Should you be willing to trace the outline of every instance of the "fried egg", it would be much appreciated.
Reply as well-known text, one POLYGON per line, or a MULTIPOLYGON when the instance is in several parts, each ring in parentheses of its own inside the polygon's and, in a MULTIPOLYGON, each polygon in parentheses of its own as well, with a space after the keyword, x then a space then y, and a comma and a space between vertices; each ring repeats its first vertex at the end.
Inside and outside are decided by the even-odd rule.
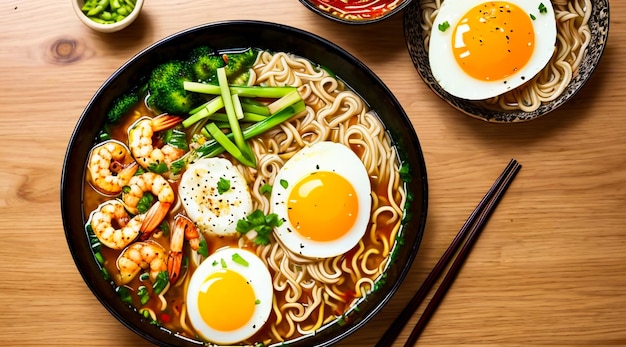
POLYGON ((366 169, 357 155, 348 147, 342 144, 331 142, 320 142, 303 148, 287 161, 277 174, 274 181, 271 197, 271 208, 283 221, 282 225, 275 229, 275 234, 280 242, 292 252, 307 257, 318 258, 331 257, 345 253, 354 247, 364 235, 370 218, 371 204, 371 184, 366 169))
POLYGON ((186 305, 190 321, 193 326, 202 338, 217 344, 234 344, 245 340, 252 336, 261 329, 269 317, 272 306, 273 290, 271 275, 262 260, 252 252, 243 249, 226 247, 217 251, 204 260, 194 272, 189 282, 186 298, 186 305))
POLYGON ((217 157, 200 159, 189 166, 180 179, 179 196, 186 212, 190 219, 194 221, 200 230, 204 233, 212 233, 222 236, 235 235, 237 221, 247 216, 252 211, 252 199, 245 178, 229 160, 217 157))
POLYGON ((497 96, 515 88, 530 80, 545 67, 553 55, 556 41, 556 24, 554 11, 550 0, 516 0, 496 1, 474 0, 444 0, 433 24, 429 45, 429 62, 434 78, 441 87, 449 93, 457 97, 470 100, 481 100, 497 96))

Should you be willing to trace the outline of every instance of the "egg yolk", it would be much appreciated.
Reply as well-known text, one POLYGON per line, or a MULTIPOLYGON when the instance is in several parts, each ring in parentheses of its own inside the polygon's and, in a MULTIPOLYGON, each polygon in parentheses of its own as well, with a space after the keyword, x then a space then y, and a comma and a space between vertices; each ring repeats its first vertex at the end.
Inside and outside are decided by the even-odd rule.
POLYGON ((513 74, 527 64, 533 52, 535 44, 535 33, 530 15, 514 4, 502 1, 486 2, 475 7, 466 13, 455 27, 452 36, 452 45, 454 57, 463 70, 469 75, 479 80, 488 81, 501 80, 513 74))
POLYGON ((200 287, 197 304, 199 309, 200 315, 206 324, 215 330, 224 331, 232 331, 240 328, 250 321, 253 315, 255 308, 255 294, 252 287, 242 275, 237 272, 227 269, 222 269, 209 275, 200 287))
POLYGON ((333 172, 319 171, 308 175, 294 186, 288 198, 288 217, 291 223, 302 236, 311 240, 322 242, 335 240, 348 233, 354 224, 358 213, 358 202, 355 189, 347 179, 333 172))

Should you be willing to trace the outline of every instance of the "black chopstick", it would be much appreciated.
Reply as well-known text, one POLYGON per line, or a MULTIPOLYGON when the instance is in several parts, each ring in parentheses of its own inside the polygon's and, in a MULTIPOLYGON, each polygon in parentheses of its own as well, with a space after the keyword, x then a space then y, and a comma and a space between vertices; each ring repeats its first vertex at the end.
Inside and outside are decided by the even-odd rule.
POLYGON ((506 191, 510 184, 521 168, 520 164, 513 158, 470 215, 448 248, 408 304, 390 326, 375 346, 380 347, 387 347, 392 345, 400 332, 424 299, 467 236, 467 240, 455 259, 434 295, 411 332, 404 346, 412 346, 425 327, 458 273, 473 244, 482 230, 486 222, 506 191))

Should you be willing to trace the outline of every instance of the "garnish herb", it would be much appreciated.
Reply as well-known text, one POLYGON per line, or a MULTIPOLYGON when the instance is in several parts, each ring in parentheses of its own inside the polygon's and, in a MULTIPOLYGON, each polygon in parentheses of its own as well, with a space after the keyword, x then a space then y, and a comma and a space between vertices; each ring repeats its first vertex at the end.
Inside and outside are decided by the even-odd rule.
POLYGON ((438 25, 438 29, 442 32, 445 32, 450 26, 449 22, 448 21, 444 21, 446 22, 441 23, 438 25))
POLYGON ((345 317, 343 314, 342 316, 338 318, 337 323, 339 326, 343 326, 347 323, 345 319, 345 317))
POLYGON ((149 301, 150 297, 150 295, 148 291, 146 286, 139 286, 138 289, 137 294, 139 298, 142 305, 144 305, 149 301))
POLYGON ((227 268, 227 264, 225 260, 222 258, 221 260, 220 258, 220 263, 222 268, 227 268))
POLYGON ((116 289, 116 290, 122 301, 128 304, 132 304, 132 299, 129 289, 124 286, 118 286, 116 289))
POLYGON ((288 182, 286 180, 282 179, 281 179, 279 183, 280 183, 281 186, 285 189, 287 189, 288 185, 288 182))
POLYGON ((153 172, 159 174, 163 174, 169 171, 167 164, 163 162, 159 163, 153 163, 149 164, 148 168, 148 171, 153 172))
POLYGON ((111 278, 108 272, 105 267, 101 267, 101 272, 103 276, 103 278, 107 281, 111 280, 111 278))
POLYGON ((218 263, 215 259, 212 264, 212 266, 214 266, 218 265, 218 263))
POLYGON ((88 235, 91 248, 95 255, 97 256, 97 253, 99 253, 101 249, 101 245, 100 241, 96 236, 90 223, 85 226, 85 229, 88 235))
POLYGON ((386 273, 382 275, 379 280, 377 280, 374 284, 374 288, 373 286, 372 292, 375 292, 381 289, 386 283, 387 278, 387 274, 386 273))
POLYGON ((406 182, 410 182, 412 178, 410 174, 410 168, 408 162, 403 162, 399 170, 400 178, 404 181, 406 182))
POLYGON ((170 228, 168 223, 166 222, 168 221, 164 221, 156 228, 159 230, 163 233, 164 236, 168 236, 170 232, 170 228))
POLYGON ((258 299, 255 300, 255 305, 258 305, 262 302, 258 299))
POLYGON ((141 281, 147 281, 149 278, 149 274, 145 272, 140 274, 139 279, 141 281))
POLYGON ((266 245, 270 243, 270 236, 274 228, 282 225, 283 221, 279 219, 277 214, 273 213, 266 215, 260 210, 258 209, 251 213, 245 218, 238 220, 236 229, 240 234, 245 234, 252 230, 256 231, 256 235, 254 239, 254 242, 259 245, 266 245))
POLYGON ((110 134, 106 132, 101 132, 98 136, 99 140, 102 141, 110 140, 111 138, 110 134))
POLYGON ((150 193, 146 192, 140 199, 137 205, 137 209, 140 214, 146 213, 150 208, 151 207, 154 200, 154 196, 150 193))
POLYGON ((176 175, 180 173, 185 167, 186 166, 186 162, 184 157, 183 157, 173 161, 170 165, 170 170, 172 174, 176 175))
POLYGON ((234 262, 243 266, 248 267, 249 265, 249 263, 238 253, 233 253, 232 258, 233 262, 234 262))
POLYGON ((547 13, 548 11, 546 6, 542 3, 540 3, 538 8, 540 13, 547 13))
POLYGON ((140 313, 144 318, 151 318, 150 313, 148 310, 141 310, 140 313))
POLYGON ((101 253, 99 252, 98 252, 94 254, 95 257, 98 262, 98 263, 103 264, 104 264, 104 260, 105 261, 101 253))
POLYGON ((230 181, 222 177, 221 177, 217 184, 218 193, 221 195, 222 194, 226 192, 231 188, 230 181))
POLYGON ((199 243, 199 247, 197 251, 197 253, 205 257, 208 257, 208 246, 206 240, 201 240, 199 243))
POLYGON ((168 275, 167 271, 161 271, 157 276, 157 277, 153 285, 153 290, 155 294, 159 294, 164 290, 168 283, 169 282, 168 275))
POLYGON ((530 14, 530 18, 533 20, 536 20, 536 17, 532 14, 530 14))
POLYGON ((186 135, 184 131, 177 129, 170 129, 166 130, 163 136, 163 139, 165 143, 173 146, 179 149, 186 150, 188 146, 186 135))
POLYGON ((259 192, 264 195, 271 195, 272 191, 272 187, 270 184, 266 183, 259 188, 259 192))

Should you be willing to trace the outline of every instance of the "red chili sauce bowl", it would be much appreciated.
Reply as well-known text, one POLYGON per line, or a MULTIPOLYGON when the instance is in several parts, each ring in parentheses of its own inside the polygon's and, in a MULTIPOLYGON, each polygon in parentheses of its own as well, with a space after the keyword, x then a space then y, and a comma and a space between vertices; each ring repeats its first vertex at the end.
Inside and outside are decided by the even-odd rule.
POLYGON ((313 12, 321 16, 334 21, 349 24, 367 24, 381 21, 399 12, 411 2, 411 0, 300 0, 300 2, 313 12))

